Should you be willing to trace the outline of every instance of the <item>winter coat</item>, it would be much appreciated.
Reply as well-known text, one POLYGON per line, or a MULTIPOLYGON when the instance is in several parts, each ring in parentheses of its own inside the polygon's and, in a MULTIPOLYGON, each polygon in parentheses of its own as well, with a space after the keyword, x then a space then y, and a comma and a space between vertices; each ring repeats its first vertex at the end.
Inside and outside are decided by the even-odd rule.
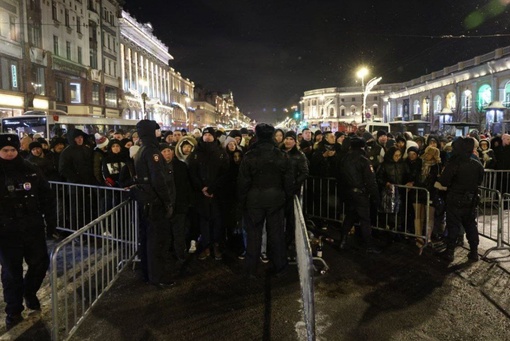
POLYGON ((185 135, 180 139, 175 148, 175 155, 179 160, 184 162, 188 165, 188 158, 190 154, 187 156, 182 153, 182 145, 183 145, 185 141, 190 143, 193 147, 192 148, 191 153, 193 152, 197 145, 197 141, 196 140, 193 136, 189 135, 185 135))
POLYGON ((336 160, 335 155, 327 157, 323 156, 326 151, 334 151, 334 145, 329 144, 325 141, 321 141, 318 145, 317 149, 314 152, 310 164, 310 173, 314 176, 318 176, 323 178, 334 177, 335 173, 336 164, 336 160))
POLYGON ((64 177, 67 182, 73 183, 93 185, 97 185, 99 183, 94 176, 93 167, 93 159, 92 150, 84 144, 80 146, 76 145, 74 138, 80 135, 84 136, 84 133, 78 129, 74 129, 69 133, 68 138, 69 144, 62 152, 60 156, 59 169, 60 175, 64 177))
POLYGON ((119 179, 122 167, 126 164, 127 160, 125 155, 121 152, 116 153, 116 154, 112 152, 112 147, 115 143, 120 146, 120 141, 114 140, 109 143, 108 148, 107 155, 102 160, 102 169, 103 183, 109 186, 120 187, 119 179))
POLYGON ((293 174, 290 170, 290 163, 281 150, 276 147, 272 141, 266 140, 259 140, 251 146, 249 150, 244 157, 239 170, 237 189, 240 203, 242 207, 247 209, 256 208, 278 208, 284 206, 286 199, 290 199, 293 193, 295 187, 293 174))
POLYGON ((288 157, 290 164, 290 169, 294 177, 295 187, 293 191, 294 194, 299 195, 302 187, 309 175, 309 162, 304 153, 299 150, 294 146, 289 152, 285 151, 283 147, 281 148, 288 157))

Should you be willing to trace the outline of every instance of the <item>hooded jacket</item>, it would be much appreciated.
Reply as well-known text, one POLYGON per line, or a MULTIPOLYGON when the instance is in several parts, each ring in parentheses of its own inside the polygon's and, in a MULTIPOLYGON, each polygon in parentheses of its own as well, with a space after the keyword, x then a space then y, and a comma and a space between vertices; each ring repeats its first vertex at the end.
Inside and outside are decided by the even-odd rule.
POLYGON ((193 136, 189 135, 184 135, 178 142, 175 149, 175 155, 179 160, 184 162, 188 165, 188 158, 197 146, 197 142, 195 138, 193 136), (182 147, 185 142, 187 142, 191 144, 192 145, 192 149, 190 154, 188 155, 184 155, 182 151, 182 147))
POLYGON ((102 160, 102 175, 107 184, 111 186, 120 187, 119 182, 119 178, 121 169, 127 162, 126 158, 122 152, 122 148, 121 141, 113 140, 109 142, 107 149, 107 155, 102 160), (115 145, 120 146, 120 150, 117 154, 112 152, 112 147, 115 145))
POLYGON ((68 137, 69 145, 62 152, 60 156, 59 169, 59 173, 65 178, 67 182, 82 184, 97 185, 98 183, 94 175, 93 168, 93 156, 91 148, 87 147, 84 142, 81 146, 77 145, 75 141, 76 137, 81 136, 86 137, 85 133, 77 128, 68 133, 68 137))
POLYGON ((166 182, 165 173, 165 161, 159 149, 158 139, 155 132, 160 127, 155 121, 149 120, 141 120, 137 125, 137 131, 142 142, 142 146, 134 157, 134 162, 137 180, 137 184, 135 196, 138 201, 142 204, 149 204, 158 207, 162 210, 164 207, 173 206, 176 194, 171 192, 166 182))

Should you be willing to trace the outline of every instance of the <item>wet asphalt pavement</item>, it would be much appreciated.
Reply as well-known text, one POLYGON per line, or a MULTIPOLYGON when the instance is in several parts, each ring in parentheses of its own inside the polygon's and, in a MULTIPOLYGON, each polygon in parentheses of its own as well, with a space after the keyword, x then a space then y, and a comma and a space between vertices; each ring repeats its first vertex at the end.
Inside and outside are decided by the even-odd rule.
MULTIPOLYGON (((324 275, 317 274, 315 278, 316 333, 319 340, 510 340, 510 312, 509 273, 497 264, 484 261, 473 263, 467 261, 467 249, 457 248, 455 261, 450 264, 440 260, 430 247, 420 256, 411 241, 381 242, 383 253, 378 255, 368 254, 352 239, 350 251, 341 251, 331 245, 325 245, 324 256, 331 270, 324 275)), ((248 280, 242 276, 243 261, 227 254, 221 262, 211 258, 200 262, 193 254, 191 262, 191 274, 179 279, 175 287, 161 290, 140 281, 138 271, 127 269, 94 308, 71 340, 305 340, 299 282, 296 267, 292 266, 285 276, 277 278, 266 275, 268 265, 260 264, 260 280, 248 280)), ((43 305, 42 319, 36 320, 14 340, 49 340, 49 327, 48 306, 43 305)), ((336 238, 336 229, 324 232, 336 238)))

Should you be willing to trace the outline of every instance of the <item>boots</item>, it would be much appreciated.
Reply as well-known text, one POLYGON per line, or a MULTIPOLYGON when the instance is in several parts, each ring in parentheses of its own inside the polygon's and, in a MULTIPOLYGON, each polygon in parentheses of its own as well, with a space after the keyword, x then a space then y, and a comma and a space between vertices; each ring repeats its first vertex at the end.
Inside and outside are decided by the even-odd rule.
POLYGON ((471 246, 470 248, 470 252, 468 254, 468 259, 473 262, 477 262, 479 260, 478 249, 477 251, 477 246, 471 246))

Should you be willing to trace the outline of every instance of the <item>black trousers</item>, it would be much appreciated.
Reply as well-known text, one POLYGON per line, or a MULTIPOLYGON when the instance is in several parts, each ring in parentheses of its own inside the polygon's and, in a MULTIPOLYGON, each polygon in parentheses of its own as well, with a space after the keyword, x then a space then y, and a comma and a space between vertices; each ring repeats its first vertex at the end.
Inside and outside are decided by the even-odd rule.
POLYGON ((171 256, 170 258, 171 235, 171 227, 169 221, 165 216, 165 211, 153 212, 148 217, 145 213, 142 217, 142 225, 145 230, 145 239, 140 241, 140 246, 142 251, 140 254, 143 269, 145 262, 146 266, 146 273, 148 281, 155 284, 165 282, 170 280, 171 256))
POLYGON ((472 204, 460 207, 455 201, 448 200, 446 210, 446 226, 448 233, 447 245, 449 249, 454 249, 456 244, 457 239, 463 226, 468 242, 472 251, 476 251, 479 244, 479 237, 476 219, 476 205, 472 204))
POLYGON ((347 235, 355 223, 359 221, 360 222, 361 234, 365 243, 369 244, 372 242, 371 231, 370 204, 370 200, 368 196, 364 194, 355 192, 350 192, 350 199, 345 201, 346 208, 346 215, 344 219, 343 226, 343 236, 347 235))
POLYGON ((44 232, 40 231, 37 236, 33 236, 21 242, 17 241, 11 244, 6 241, 0 242, 0 253, 1 277, 3 289, 4 300, 6 304, 5 312, 9 315, 19 314, 24 310, 23 301, 24 297, 29 305, 35 305, 39 303, 36 295, 46 275, 49 264, 49 259, 44 232), (23 277, 23 259, 27 263, 28 269, 23 277))
POLYGON ((269 258, 273 264, 275 271, 279 271, 287 265, 286 248, 284 226, 284 206, 274 208, 250 208, 245 211, 245 223, 247 235, 247 242, 245 263, 248 274, 255 274, 260 253, 262 240, 262 233, 264 222, 266 222, 268 253, 269 258))
POLYGON ((181 265, 186 259, 187 257, 186 234, 186 218, 187 218, 185 213, 175 213, 170 221, 171 230, 171 234, 170 241, 174 254, 178 261, 181 265))

